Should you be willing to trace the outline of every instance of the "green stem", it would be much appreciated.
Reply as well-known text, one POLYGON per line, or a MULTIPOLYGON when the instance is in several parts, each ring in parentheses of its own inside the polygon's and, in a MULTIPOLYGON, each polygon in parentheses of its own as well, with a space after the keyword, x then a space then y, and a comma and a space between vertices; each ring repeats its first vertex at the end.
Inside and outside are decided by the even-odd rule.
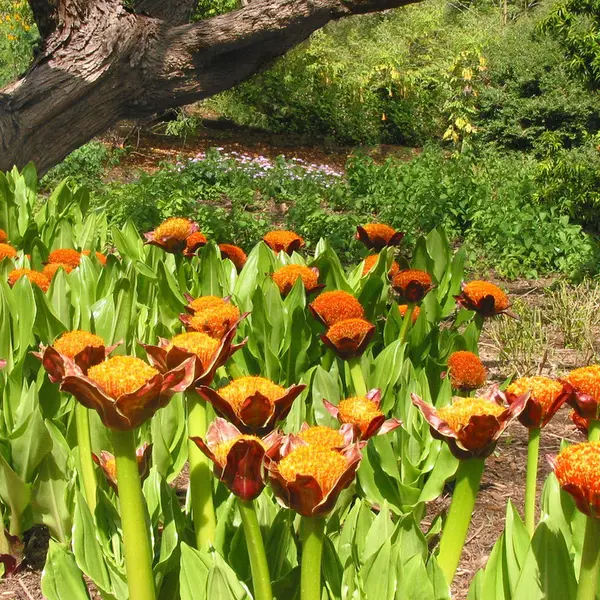
POLYGON ((405 342, 409 330, 412 324, 412 319, 414 311, 415 305, 414 303, 408 303, 406 312, 403 318, 401 329, 399 335, 399 339, 401 343, 405 342))
POLYGON ((476 327, 477 335, 475 341, 478 344, 484 324, 484 318, 481 314, 477 313, 476 313, 474 317, 474 322, 476 327))
POLYGON ((125 562, 129 594, 129 600, 155 600, 156 596, 152 566, 153 554, 151 543, 148 518, 143 495, 136 454, 136 448, 134 430, 127 431, 112 431, 112 439, 115 456, 119 496, 119 502, 125 552, 125 562))
POLYGON ((357 396, 366 396, 367 392, 367 389, 362 370, 360 357, 356 357, 348 360, 351 378, 353 383, 354 391, 357 396))
POLYGON ((576 600, 595 600, 598 584, 598 576, 600 564, 600 527, 599 522, 596 518, 587 516, 586 525, 582 555, 578 587, 576 600))
POLYGON ((588 434, 588 441, 600 441, 600 421, 595 419, 589 421, 588 434))
MULTIPOLYGON (((189 480, 191 507, 197 546, 198 549, 206 549, 210 544, 214 544, 216 525, 216 520, 213 503, 212 492, 212 477, 210 460, 205 456, 193 441, 189 440, 188 444, 189 458, 189 480)), ((186 395, 188 408, 188 436, 205 438, 207 427, 206 402, 195 391, 188 391, 186 395)))
POLYGON ((94 464, 92 457, 91 439, 89 419, 89 409, 81 404, 76 403, 75 410, 77 439, 79 458, 80 473, 88 506, 92 515, 94 514, 96 506, 97 495, 97 484, 95 475, 94 464))
POLYGON ((525 499, 525 525, 530 537, 533 537, 535 526, 536 501, 537 472, 538 468, 540 437, 541 428, 533 428, 529 430, 527 465, 525 499))
POLYGON ((246 501, 239 499, 238 504, 244 530, 251 567, 254 595, 255 600, 272 600, 273 596, 272 594, 269 570, 262 535, 258 521, 255 507, 253 501, 246 501))
POLYGON ((448 515, 442 533, 437 561, 445 576, 447 582, 450 586, 459 563, 469 526, 485 463, 483 459, 472 458, 460 461, 457 473, 455 487, 448 515))
POLYGON ((301 566, 301 600, 321 600, 321 563, 324 537, 325 519, 321 517, 302 517, 303 539, 301 566))

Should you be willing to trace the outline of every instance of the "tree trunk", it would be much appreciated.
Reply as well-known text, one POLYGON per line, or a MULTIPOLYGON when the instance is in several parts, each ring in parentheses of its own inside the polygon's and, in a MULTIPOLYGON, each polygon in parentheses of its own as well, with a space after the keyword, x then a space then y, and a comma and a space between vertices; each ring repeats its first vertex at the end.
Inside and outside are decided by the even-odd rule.
POLYGON ((16 165, 21 168, 32 160, 41 174, 63 159, 67 154, 109 128, 122 118, 138 118, 203 99, 234 86, 268 67, 273 61, 330 21, 349 15, 383 10, 407 4, 416 0, 256 0, 239 10, 192 24, 182 24, 194 10, 194 0, 140 0, 135 14, 114 0, 30 0, 39 29, 46 37, 42 53, 23 77, 0 91, 0 170, 7 170, 16 165))

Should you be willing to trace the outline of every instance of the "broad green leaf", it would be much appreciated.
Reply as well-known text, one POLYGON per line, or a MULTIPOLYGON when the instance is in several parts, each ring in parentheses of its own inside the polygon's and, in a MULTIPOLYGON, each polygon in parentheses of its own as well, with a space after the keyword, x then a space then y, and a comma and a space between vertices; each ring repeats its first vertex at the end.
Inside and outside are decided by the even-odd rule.
POLYGON ((42 576, 41 587, 42 592, 47 600, 89 600, 90 597, 81 572, 78 568, 76 563, 72 554, 65 550, 63 546, 51 539, 45 565, 42 576))

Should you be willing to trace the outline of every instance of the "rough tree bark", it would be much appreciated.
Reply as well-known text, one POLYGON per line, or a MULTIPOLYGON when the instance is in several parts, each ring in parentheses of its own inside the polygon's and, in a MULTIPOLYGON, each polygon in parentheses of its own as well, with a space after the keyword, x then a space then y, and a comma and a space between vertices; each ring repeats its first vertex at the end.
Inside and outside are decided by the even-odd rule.
POLYGON ((43 40, 43 46, 33 65, 23 77, 0 91, 0 171, 33 161, 41 174, 58 163, 70 152, 106 130, 122 118, 139 118, 205 98, 232 87, 267 67, 277 58, 329 22, 349 15, 379 11, 408 4, 418 0, 255 0, 240 10, 194 23, 188 23, 197 0, 138 0, 135 10, 130 10, 117 0, 29 0, 43 40))

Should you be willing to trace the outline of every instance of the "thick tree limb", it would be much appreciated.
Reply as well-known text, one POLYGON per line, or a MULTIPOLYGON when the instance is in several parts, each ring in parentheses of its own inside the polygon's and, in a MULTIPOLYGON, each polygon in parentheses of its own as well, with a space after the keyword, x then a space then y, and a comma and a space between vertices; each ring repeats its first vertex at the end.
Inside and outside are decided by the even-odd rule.
POLYGON ((189 23, 197 5, 197 0, 140 0, 135 4, 135 9, 138 14, 143 14, 163 21, 174 26, 189 23))
POLYGON ((383 10, 407 4, 415 0, 255 0, 243 9, 193 24, 173 26, 164 21, 129 12, 112 0, 59 0, 68 4, 66 12, 59 11, 59 26, 47 42, 48 53, 20 80, 0 92, 0 169, 6 170, 15 164, 21 167, 33 159, 40 172, 44 172, 73 150, 108 128, 124 117, 141 117, 205 98, 232 87, 269 66, 273 61, 330 21, 349 15, 383 10))

